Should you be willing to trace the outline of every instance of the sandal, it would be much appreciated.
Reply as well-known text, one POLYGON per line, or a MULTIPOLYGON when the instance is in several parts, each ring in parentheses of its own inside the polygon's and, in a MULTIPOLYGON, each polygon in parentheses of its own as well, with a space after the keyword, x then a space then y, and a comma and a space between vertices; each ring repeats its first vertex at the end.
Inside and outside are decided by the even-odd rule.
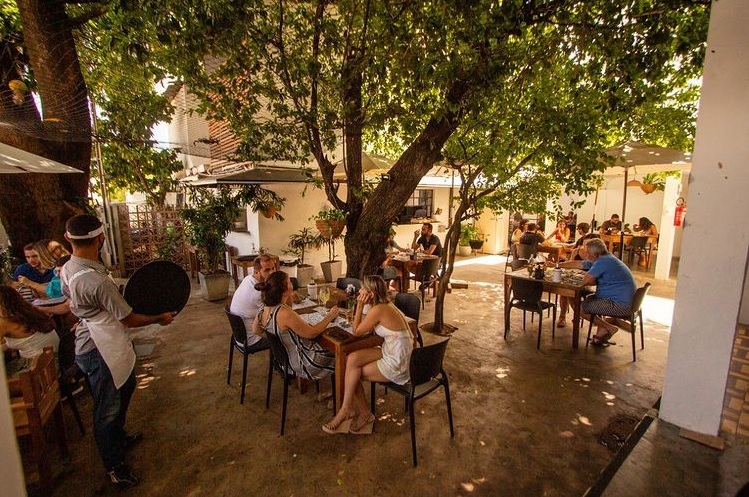
POLYGON ((615 332, 607 331, 602 335, 597 334, 593 337, 591 339, 590 343, 595 347, 605 347, 610 345, 609 339, 611 338, 615 332))
POLYGON ((335 425, 331 421, 322 425, 322 429, 325 433, 332 434, 340 434, 349 432, 351 428, 351 424, 354 416, 348 416, 342 420, 339 424, 335 425))
POLYGON ((558 328, 562 328, 566 327, 566 322, 565 318, 559 318, 559 319, 556 325, 558 328))
POLYGON ((373 433, 373 426, 376 419, 375 415, 370 412, 364 423, 358 426, 353 426, 349 429, 349 433, 353 434, 362 435, 367 435, 373 433))

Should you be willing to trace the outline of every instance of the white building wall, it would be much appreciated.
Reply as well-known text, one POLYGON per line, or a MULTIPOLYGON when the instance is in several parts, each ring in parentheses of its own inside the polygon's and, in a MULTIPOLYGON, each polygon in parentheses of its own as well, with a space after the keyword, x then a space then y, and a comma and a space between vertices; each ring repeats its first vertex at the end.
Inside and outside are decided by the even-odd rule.
POLYGON ((749 181, 749 94, 749 53, 746 49, 749 44, 749 3, 744 0, 726 0, 712 3, 712 9, 691 179, 687 223, 684 231, 673 321, 660 415, 662 419, 697 432, 713 435, 718 434, 726 383, 742 294, 749 243, 749 226, 744 219, 749 210, 749 195, 745 192, 749 181), (730 233, 727 243, 721 243, 717 258, 714 249, 715 240, 725 240, 730 233))

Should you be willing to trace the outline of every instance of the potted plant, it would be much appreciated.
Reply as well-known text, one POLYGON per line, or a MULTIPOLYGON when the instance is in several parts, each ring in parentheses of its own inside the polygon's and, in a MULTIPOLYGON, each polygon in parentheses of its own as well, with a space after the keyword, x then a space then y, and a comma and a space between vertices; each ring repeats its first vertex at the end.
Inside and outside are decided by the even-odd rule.
POLYGON ((328 240, 338 238, 345 227, 346 219, 346 213, 338 209, 321 209, 313 218, 315 221, 316 227, 323 238, 328 240))
POLYGON ((228 296, 229 281, 231 277, 228 271, 224 270, 221 266, 227 246, 225 240, 233 225, 241 209, 240 204, 236 196, 232 194, 229 187, 223 186, 212 192, 204 188, 192 188, 188 190, 190 205, 180 210, 179 214, 185 222, 185 235, 188 242, 195 248, 201 267, 199 278, 203 298, 210 301, 221 300, 228 296))
POLYGON ((299 260, 296 275, 300 287, 305 287, 312 280, 313 274, 313 266, 305 263, 305 252, 308 247, 319 247, 318 239, 312 232, 310 228, 306 227, 289 236, 289 249, 284 253, 289 253, 295 255, 299 260))
POLYGON ((461 226, 458 247, 458 254, 462 256, 466 256, 471 255, 472 248, 470 242, 474 240, 478 239, 478 231, 473 225, 467 224, 461 226))
POLYGON ((326 283, 331 283, 337 281, 338 278, 342 276, 342 261, 336 260, 336 241, 341 238, 340 234, 337 236, 326 237, 321 233, 317 240, 317 246, 327 245, 329 258, 326 262, 321 262, 321 266, 326 283))

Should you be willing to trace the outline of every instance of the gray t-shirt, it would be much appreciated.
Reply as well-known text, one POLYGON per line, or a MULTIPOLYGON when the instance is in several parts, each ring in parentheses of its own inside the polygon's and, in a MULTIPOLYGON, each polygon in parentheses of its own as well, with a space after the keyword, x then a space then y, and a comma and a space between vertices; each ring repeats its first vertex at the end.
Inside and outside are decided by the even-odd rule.
POLYGON ((109 276, 104 266, 100 263, 76 256, 72 256, 62 269, 61 277, 63 294, 70 298, 70 311, 81 320, 76 330, 76 355, 84 354, 94 349, 95 345, 90 335, 85 319, 94 317, 101 312, 108 312, 118 320, 122 320, 132 313, 132 308, 124 299, 113 280, 109 276), (71 280, 75 274, 80 273, 71 284, 71 280))

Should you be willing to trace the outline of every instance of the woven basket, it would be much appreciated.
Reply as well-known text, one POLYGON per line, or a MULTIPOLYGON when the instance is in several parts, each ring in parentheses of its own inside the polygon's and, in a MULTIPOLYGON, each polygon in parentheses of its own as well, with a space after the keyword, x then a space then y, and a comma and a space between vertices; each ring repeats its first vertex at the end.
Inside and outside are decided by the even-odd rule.
POLYGON ((320 233, 323 238, 328 239, 339 237, 346 225, 345 220, 322 220, 318 219, 316 222, 316 227, 320 233))

